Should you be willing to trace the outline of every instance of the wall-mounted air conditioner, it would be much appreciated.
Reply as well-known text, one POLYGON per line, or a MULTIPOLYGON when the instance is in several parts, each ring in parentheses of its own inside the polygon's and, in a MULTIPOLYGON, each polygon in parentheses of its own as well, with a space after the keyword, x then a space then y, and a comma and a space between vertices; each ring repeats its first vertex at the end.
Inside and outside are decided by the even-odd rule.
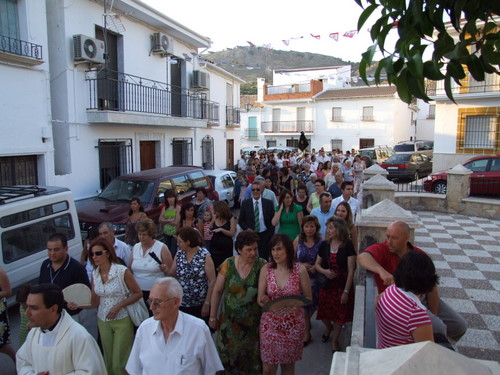
POLYGON ((105 52, 104 41, 93 38, 80 34, 73 36, 74 46, 74 61, 86 61, 98 64, 102 64, 105 62, 104 55, 105 52))
POLYGON ((166 55, 173 55, 173 40, 165 34, 161 33, 154 33, 152 36, 152 50, 153 54, 166 55))
POLYGON ((209 88, 209 74, 205 72, 198 70, 194 70, 193 73, 192 79, 192 83, 191 87, 192 89, 205 90, 209 88))

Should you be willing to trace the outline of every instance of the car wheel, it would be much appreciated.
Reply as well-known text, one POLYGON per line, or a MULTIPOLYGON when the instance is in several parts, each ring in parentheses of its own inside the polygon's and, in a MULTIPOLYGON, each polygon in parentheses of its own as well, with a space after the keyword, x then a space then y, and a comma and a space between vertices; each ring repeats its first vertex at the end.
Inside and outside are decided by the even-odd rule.
POLYGON ((447 190, 447 186, 446 182, 442 181, 438 181, 438 182, 434 184, 433 188, 433 192, 435 193, 442 194, 446 194, 447 190))

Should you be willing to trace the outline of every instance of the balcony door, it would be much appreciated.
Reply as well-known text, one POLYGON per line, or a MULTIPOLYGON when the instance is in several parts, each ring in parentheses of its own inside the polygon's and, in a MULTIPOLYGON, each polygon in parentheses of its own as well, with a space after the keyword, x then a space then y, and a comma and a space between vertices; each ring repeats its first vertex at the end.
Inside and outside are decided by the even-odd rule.
POLYGON ((155 141, 140 141, 140 165, 141 171, 146 170, 152 169, 156 168, 157 142, 155 141))
POLYGON ((305 114, 306 116, 306 111, 305 107, 298 107, 296 110, 296 117, 297 121, 296 132, 306 131, 305 130, 305 119, 306 121, 305 114))
POLYGON ((272 111, 272 132, 275 133, 281 132, 280 131, 281 111, 281 109, 279 108, 274 108, 272 111))
POLYGON ((98 39, 106 42, 107 51, 106 51, 108 58, 104 68, 98 74, 98 104, 100 110, 120 110, 119 99, 118 52, 118 39, 119 35, 107 30, 106 37, 103 29, 99 27, 96 27, 96 39, 98 39))

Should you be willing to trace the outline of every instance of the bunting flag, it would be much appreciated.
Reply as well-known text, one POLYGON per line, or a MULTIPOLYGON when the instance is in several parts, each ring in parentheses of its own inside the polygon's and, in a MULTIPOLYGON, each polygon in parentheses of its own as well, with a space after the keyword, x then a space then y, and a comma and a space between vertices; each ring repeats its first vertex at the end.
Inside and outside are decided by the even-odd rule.
POLYGON ((352 38, 353 38, 357 31, 358 30, 349 30, 351 31, 346 31, 343 36, 345 37, 352 38))
POLYGON ((287 47, 289 45, 290 41, 291 40, 282 40, 282 41, 287 47))
POLYGON ((338 42, 339 37, 339 33, 337 32, 333 32, 335 33, 330 33, 329 36, 331 38, 338 42))
POLYGON ((315 35, 311 33, 310 32, 311 37, 312 37, 319 40, 321 37, 321 35, 315 35))
POLYGON ((250 41, 247 41, 247 42, 250 46, 251 47, 255 47, 255 44, 250 41))

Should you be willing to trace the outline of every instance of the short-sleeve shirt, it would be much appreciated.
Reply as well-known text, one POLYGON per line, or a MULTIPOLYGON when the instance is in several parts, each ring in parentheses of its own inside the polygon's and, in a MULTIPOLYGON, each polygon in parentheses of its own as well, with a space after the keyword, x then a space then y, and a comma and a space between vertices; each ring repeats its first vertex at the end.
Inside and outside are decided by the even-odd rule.
MULTIPOLYGON (((371 254, 376 262, 384 268, 388 273, 393 274, 396 269, 398 265, 400 260, 399 256, 391 253, 388 247, 387 242, 382 242, 384 243, 375 244, 367 248, 363 251, 371 254)), ((378 274, 374 272, 375 279, 377 284, 378 292, 381 293, 387 288, 378 274)), ((414 246, 410 243, 408 243, 409 248, 415 250, 423 252, 421 249, 414 246)))
POLYGON ((424 325, 431 325, 431 321, 424 307, 415 294, 403 290, 397 287, 393 284, 386 289, 377 304, 376 309, 376 318, 378 334, 378 338, 377 349, 414 343, 412 332, 418 327, 424 325))

